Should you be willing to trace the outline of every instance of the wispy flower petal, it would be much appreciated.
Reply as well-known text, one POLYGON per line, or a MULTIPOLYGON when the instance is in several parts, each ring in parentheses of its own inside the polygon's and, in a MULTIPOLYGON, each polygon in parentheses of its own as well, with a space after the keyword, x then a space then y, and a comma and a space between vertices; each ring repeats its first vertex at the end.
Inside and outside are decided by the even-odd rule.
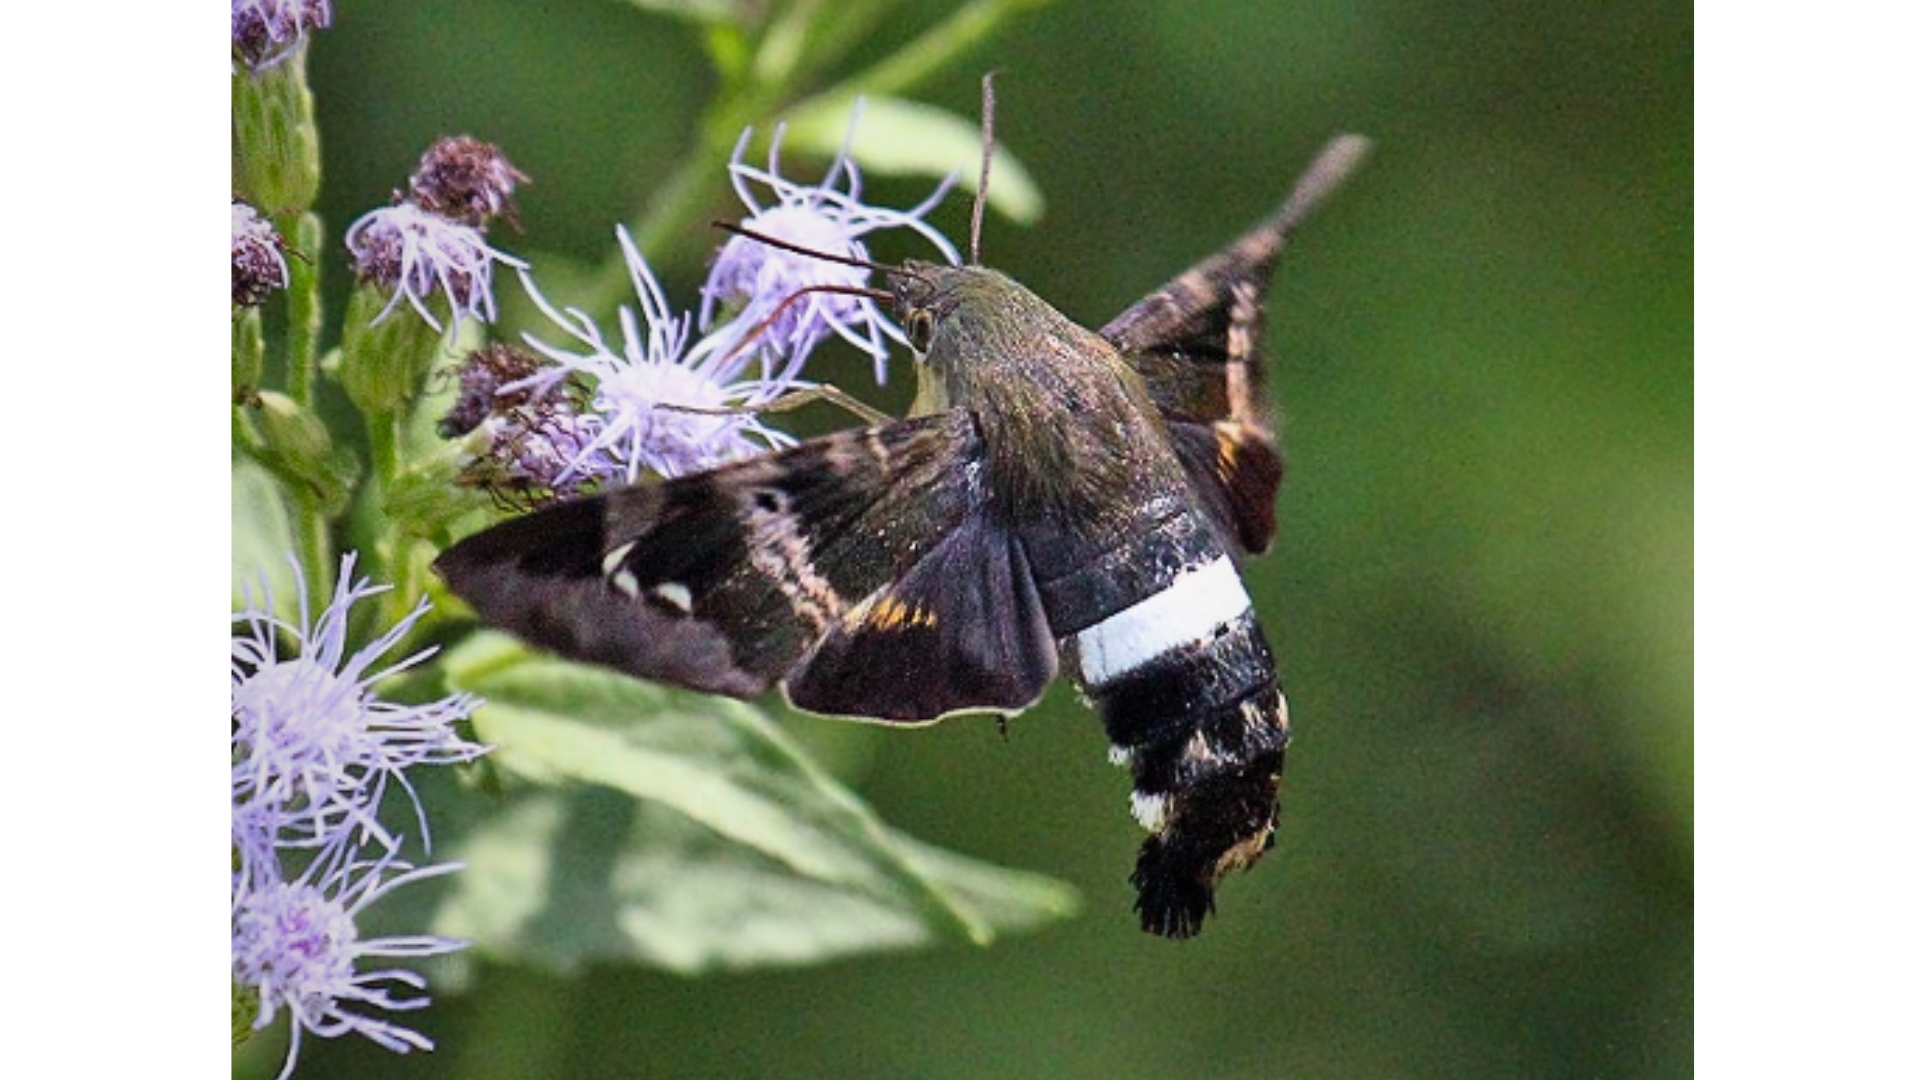
MULTIPOLYGON (((346 644, 350 611, 356 602, 387 590, 352 578, 355 558, 350 552, 342 561, 338 585, 328 606, 313 619, 303 593, 298 625, 273 617, 270 597, 233 617, 237 633, 232 639, 232 794, 237 813, 274 815, 276 846, 325 847, 350 830, 394 850, 398 843, 376 817, 389 782, 397 784, 413 796, 403 771, 417 765, 469 761, 486 749, 461 738, 452 726, 477 706, 471 695, 457 695, 416 706, 381 701, 373 692, 374 683, 431 657, 431 648, 376 667, 426 612, 426 601, 372 643, 350 653, 346 644), (285 660, 278 655, 282 635, 296 654, 285 660)), ((423 842, 427 836, 424 810, 413 800, 423 842)))
POLYGON ((528 264, 489 246, 478 229, 437 215, 407 201, 368 212, 350 226, 344 238, 359 279, 373 282, 392 296, 373 322, 383 321, 403 297, 432 328, 441 329, 428 301, 436 291, 447 298, 456 326, 463 316, 491 323, 497 315, 492 289, 492 268, 496 262, 522 271, 528 264))
POLYGON ((543 313, 585 351, 567 351, 527 334, 526 342, 554 364, 531 378, 503 386, 503 393, 550 386, 565 378, 582 377, 591 387, 587 416, 591 416, 589 441, 557 476, 563 482, 583 473, 632 483, 645 470, 671 477, 793 443, 792 438, 747 413, 718 411, 762 405, 803 384, 789 371, 773 377, 740 379, 752 353, 720 336, 688 348, 689 317, 672 314, 660 285, 625 229, 617 231, 640 310, 624 307, 619 311, 620 342, 611 344, 588 315, 575 308, 558 309, 541 294, 528 274, 521 275, 527 291, 543 313))
POLYGON ((396 1053, 433 1049, 430 1038, 377 1014, 426 1008, 425 979, 404 967, 361 971, 364 961, 419 958, 458 950, 465 942, 425 935, 362 939, 357 920, 366 907, 401 885, 460 869, 457 863, 416 869, 387 856, 370 863, 348 862, 329 868, 326 862, 315 862, 309 873, 292 882, 268 881, 237 896, 233 912, 233 980, 255 992, 260 1002, 253 1028, 266 1028, 284 1011, 290 1014, 292 1037, 281 1079, 292 1075, 304 1032, 328 1039, 355 1032, 396 1053))
MULTIPOLYGON (((703 290, 700 326, 709 330, 726 308, 737 309, 733 325, 759 329, 771 362, 793 372, 818 343, 835 334, 874 358, 876 381, 884 382, 888 338, 905 344, 905 337, 872 298, 825 289, 866 288, 872 274, 864 269, 772 247, 746 236, 734 236, 720 249, 703 290)), ((926 201, 906 211, 863 204, 860 174, 844 146, 819 185, 801 184, 780 175, 779 146, 785 129, 776 129, 765 169, 744 162, 751 128, 738 141, 729 168, 734 189, 749 212, 742 227, 814 251, 863 262, 871 259, 862 237, 881 229, 907 228, 929 241, 950 264, 959 262, 958 251, 923 218, 943 197, 953 181, 944 181, 926 201)))
POLYGON ((284 1011, 291 1017, 292 1043, 281 1077, 292 1073, 304 1033, 328 1038, 356 1032, 393 1051, 432 1048, 429 1039, 378 1014, 426 1006, 422 976, 403 969, 359 970, 367 959, 418 958, 460 948, 464 943, 426 935, 364 939, 357 921, 364 908, 400 885, 459 869, 453 864, 417 868, 397 858, 402 840, 377 818, 389 782, 407 791, 424 848, 429 840, 425 813, 404 771, 415 766, 472 760, 487 749, 462 739, 452 727, 478 704, 469 694, 416 705, 384 703, 372 694, 374 684, 429 657, 431 649, 390 661, 385 659, 426 610, 425 603, 371 643, 351 652, 346 641, 355 602, 385 591, 353 577, 355 557, 343 557, 338 587, 317 617, 310 612, 298 563, 293 568, 301 599, 297 620, 277 618, 269 595, 234 616, 231 737, 234 864, 230 879, 233 977, 236 1007, 254 1015, 246 1031, 267 1027, 284 1011))

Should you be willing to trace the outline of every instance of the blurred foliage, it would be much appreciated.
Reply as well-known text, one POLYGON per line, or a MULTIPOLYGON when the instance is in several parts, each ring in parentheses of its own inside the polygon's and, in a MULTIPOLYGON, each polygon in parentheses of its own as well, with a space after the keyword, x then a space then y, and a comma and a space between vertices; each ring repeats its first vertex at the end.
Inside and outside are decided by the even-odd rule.
MULTIPOLYGON (((1692 702, 1691 8, 1678 2, 1543 6, 1513 0, 1248 3, 1067 0, 1016 23, 915 95, 965 117, 977 114, 978 73, 999 70, 999 137, 1046 194, 1046 215, 1029 228, 988 217, 984 256, 1092 326, 1263 216, 1327 135, 1355 129, 1379 141, 1368 169, 1309 226, 1276 283, 1272 336, 1289 469, 1277 552, 1251 567, 1250 585, 1279 653, 1297 732, 1279 846, 1255 872, 1224 884, 1219 918, 1199 940, 1175 946, 1137 931, 1125 878, 1138 838, 1095 718, 1062 690, 1001 734, 981 720, 895 733, 793 717, 787 724, 893 825, 944 847, 1066 879, 1082 890, 1082 917, 1032 937, 772 973, 694 978, 605 966, 574 979, 490 964, 418 1019, 440 1050, 402 1059, 353 1040, 307 1045, 301 1077, 827 1076, 850 1077, 1673 1077, 1691 1075, 1692 702)), ((332 230, 384 200, 435 136, 463 133, 498 142, 535 181, 520 200, 526 235, 498 240, 545 270, 598 264, 688 146, 709 79, 700 24, 634 5, 595 0, 348 3, 310 56, 327 169, 318 209, 332 230)), ((683 304, 714 237, 699 230, 652 256, 683 304)), ((876 63, 925 24, 917 12, 844 59, 845 72, 876 63)), ((873 178, 896 206, 919 200, 926 180, 873 178)), ((250 1044, 236 1072, 270 1074, 277 1051, 250 1044)), ((966 235, 964 199, 941 211, 949 236, 966 235)), ((901 377, 879 403, 902 410, 912 381, 901 377)), ((859 360, 821 375, 861 388, 859 360)))
MULTIPOLYGON (((448 684, 487 702, 474 716, 476 737, 495 748, 488 765, 527 780, 499 804, 468 802, 471 821, 450 855, 465 866, 432 924, 436 933, 481 942, 487 955, 570 973, 594 963, 641 963, 683 973, 815 962, 852 953, 956 941, 987 945, 1003 931, 1031 929, 1073 912, 1072 890, 1046 879, 985 866, 924 846, 891 829, 817 766, 764 714, 736 701, 673 689, 526 652, 504 635, 487 633, 467 640, 445 660, 448 684)), ((450 968, 478 962, 464 953, 450 968)))

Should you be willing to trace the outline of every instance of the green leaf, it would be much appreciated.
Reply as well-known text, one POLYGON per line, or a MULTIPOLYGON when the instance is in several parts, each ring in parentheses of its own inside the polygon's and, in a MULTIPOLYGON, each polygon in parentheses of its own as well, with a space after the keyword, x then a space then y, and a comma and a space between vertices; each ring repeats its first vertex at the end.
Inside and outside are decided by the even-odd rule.
POLYGON ((231 478, 232 526, 232 609, 263 602, 262 585, 271 593, 274 615, 291 621, 297 618, 301 596, 289 558, 296 550, 291 513, 285 503, 282 487, 264 467, 250 461, 234 461, 231 478))
POLYGON ((852 794, 802 756, 790 737, 758 710, 739 702, 673 690, 557 660, 528 658, 483 635, 446 658, 448 683, 488 700, 473 718, 478 737, 497 747, 489 760, 506 773, 553 787, 515 790, 512 798, 458 841, 452 855, 467 865, 436 918, 435 932, 471 938, 493 955, 565 970, 593 961, 632 961, 682 972, 815 962, 848 954, 961 940, 984 944, 1004 933, 1028 930, 1071 914, 1077 901, 1068 887, 1038 876, 997 868, 925 846, 887 827, 852 794))
MULTIPOLYGON (((981 158, 982 134, 976 123, 944 109, 899 97, 864 97, 850 155, 862 168, 880 174, 945 176, 954 173, 965 191, 976 191, 981 158)), ((846 137, 849 104, 844 98, 826 97, 801 106, 789 120, 785 145, 826 159, 838 153, 846 137)), ((1036 182, 1014 155, 1003 144, 995 147, 987 204, 1017 223, 1032 224, 1044 211, 1044 199, 1036 182)))

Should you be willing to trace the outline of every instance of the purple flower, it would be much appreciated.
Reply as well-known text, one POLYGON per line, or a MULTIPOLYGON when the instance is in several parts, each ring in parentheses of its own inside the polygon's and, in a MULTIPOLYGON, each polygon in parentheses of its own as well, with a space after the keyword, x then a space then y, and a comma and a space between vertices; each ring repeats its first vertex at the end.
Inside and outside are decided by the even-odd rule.
POLYGON ((310 30, 324 28, 330 24, 331 12, 328 0, 232 0, 232 56, 251 70, 260 71, 282 62, 302 44, 310 30))
POLYGON ((555 452, 570 456, 554 478, 558 485, 583 477, 634 482, 644 470, 674 476, 794 443, 792 437, 764 425, 755 415, 684 411, 757 406, 803 385, 788 372, 776 377, 743 380, 738 377, 753 355, 722 334, 687 348, 689 318, 671 315, 661 287, 624 228, 618 234, 640 306, 639 316, 624 306, 619 313, 622 340, 618 348, 609 343, 589 317, 577 309, 557 310, 522 273, 525 289, 546 316, 587 350, 582 353, 567 352, 527 335, 527 343, 555 363, 537 375, 502 386, 500 393, 547 389, 563 379, 579 376, 591 384, 589 408, 568 435, 587 440, 575 451, 554 442, 555 452))
POLYGON ((428 609, 425 600, 388 632, 356 651, 348 653, 349 614, 354 602, 387 590, 351 578, 356 558, 351 552, 342 559, 338 587, 317 620, 311 617, 297 563, 294 572, 302 594, 297 625, 272 616, 270 597, 233 617, 237 632, 231 643, 231 776, 236 838, 242 854, 286 847, 326 849, 355 834, 394 852, 399 842, 376 818, 389 782, 399 785, 412 800, 423 843, 428 839, 425 815, 403 772, 410 767, 474 760, 486 749, 461 738, 452 725, 472 712, 478 702, 464 694, 417 705, 392 704, 375 697, 372 685, 431 657, 432 648, 377 667, 428 609), (282 660, 279 645, 283 634, 294 655, 282 660), (268 844, 258 843, 259 830, 271 828, 268 844))
MULTIPOLYGON (((816 345, 833 333, 874 358, 876 381, 884 382, 888 338, 905 344, 906 338, 871 298, 840 292, 802 290, 820 287, 865 288, 871 276, 867 270, 771 247, 747 237, 735 236, 721 248, 705 284, 699 322, 704 331, 712 327, 721 304, 739 309, 731 324, 748 333, 766 322, 760 336, 771 359, 781 361, 789 378, 816 345)), ((952 180, 942 183, 928 199, 906 212, 862 204, 859 172, 843 147, 819 185, 802 185, 780 176, 778 156, 783 129, 776 129, 765 170, 742 161, 751 129, 738 140, 729 168, 733 186, 750 213, 741 224, 744 228, 812 250, 855 260, 870 259, 861 237, 878 229, 905 227, 928 239, 951 264, 960 262, 955 247, 922 218, 944 195, 952 180), (755 185, 772 195, 765 206, 755 194, 755 185)))
POLYGON ((459 869, 453 864, 416 868, 397 859, 401 840, 377 819, 389 781, 404 789, 413 805, 423 849, 429 840, 424 810, 403 771, 415 766, 470 761, 487 749, 462 739, 452 727, 479 703, 466 694, 417 705, 392 704, 374 697, 372 685, 429 657, 432 649, 380 664, 427 610, 425 600, 388 632, 350 654, 346 642, 354 602, 385 591, 353 576, 355 556, 342 558, 338 587, 317 618, 311 616, 298 563, 293 564, 301 599, 297 622, 275 617, 269 595, 234 616, 231 658, 231 776, 234 867, 230 879, 233 977, 237 1009, 258 1010, 249 1027, 265 1028, 285 1009, 294 1033, 283 1076, 292 1073, 303 1031, 328 1038, 355 1031, 396 1052, 432 1048, 426 1037, 366 1011, 415 1009, 427 1005, 426 997, 396 997, 394 988, 422 990, 422 977, 406 970, 358 971, 361 959, 421 957, 461 948, 464 943, 423 935, 362 940, 355 919, 365 907, 402 884, 459 869))
POLYGON ((492 266, 496 262, 521 270, 528 264, 488 246, 478 228, 444 218, 408 202, 371 211, 349 226, 344 242, 353 256, 355 273, 363 281, 372 281, 392 297, 373 321, 376 325, 390 313, 403 297, 433 329, 442 329, 427 303, 436 290, 447 298, 456 327, 462 316, 492 322, 497 312, 492 291, 492 266))
POLYGON ((258 1014, 252 1025, 256 1031, 272 1024, 283 1009, 290 1015, 291 1043, 280 1078, 290 1077, 298 1058, 303 1032, 328 1039, 355 1032, 396 1053, 433 1049, 432 1040, 375 1013, 421 1009, 430 1003, 426 996, 399 996, 426 989, 422 976, 401 968, 359 971, 361 961, 425 957, 461 949, 465 942, 423 934, 362 940, 356 920, 366 907, 403 884, 460 869, 456 863, 416 869, 385 855, 372 862, 316 860, 298 880, 264 879, 236 892, 232 913, 232 975, 234 983, 258 996, 258 1014))

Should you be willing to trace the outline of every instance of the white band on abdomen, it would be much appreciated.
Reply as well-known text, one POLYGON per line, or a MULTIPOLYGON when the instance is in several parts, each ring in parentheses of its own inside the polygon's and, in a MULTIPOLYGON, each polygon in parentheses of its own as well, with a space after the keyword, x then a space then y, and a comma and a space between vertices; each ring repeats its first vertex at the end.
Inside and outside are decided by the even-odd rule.
POLYGON ((1175 578, 1165 589, 1076 634, 1073 639, 1080 658, 1082 680, 1089 689, 1098 687, 1137 668, 1179 646, 1201 642, 1211 636, 1217 628, 1238 618, 1252 606, 1232 561, 1223 556, 1175 578))

